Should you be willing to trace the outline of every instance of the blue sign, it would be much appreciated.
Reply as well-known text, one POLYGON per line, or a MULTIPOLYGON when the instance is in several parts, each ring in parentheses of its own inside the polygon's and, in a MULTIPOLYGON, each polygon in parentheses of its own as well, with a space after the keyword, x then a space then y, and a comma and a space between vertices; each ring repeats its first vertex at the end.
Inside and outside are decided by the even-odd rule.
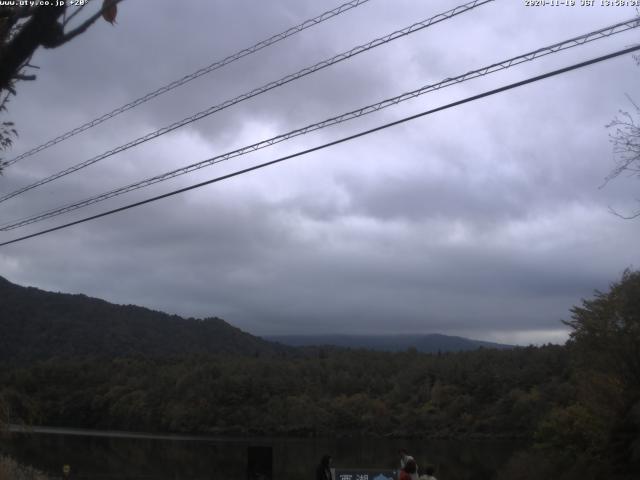
POLYGON ((335 468, 335 480, 396 480, 396 472, 393 470, 371 469, 343 469, 335 468))

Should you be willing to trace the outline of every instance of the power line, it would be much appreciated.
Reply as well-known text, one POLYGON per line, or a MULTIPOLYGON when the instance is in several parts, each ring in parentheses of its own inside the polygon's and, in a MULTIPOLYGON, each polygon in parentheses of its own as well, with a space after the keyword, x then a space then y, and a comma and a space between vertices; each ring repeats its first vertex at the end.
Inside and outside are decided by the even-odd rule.
POLYGON ((320 70, 397 39, 411 34, 493 1, 495 0, 473 0, 473 1, 404 28, 382 37, 378 38, 328 59, 260 87, 217 105, 208 108, 191 116, 155 131, 80 163, 5 195, 0 198, 0 203, 30 190, 87 167, 104 159, 153 139, 218 112, 231 106, 281 86, 320 70))
POLYGON ((11 165, 98 125, 125 112, 151 100, 156 97, 168 92, 197 78, 212 72, 238 60, 261 50, 316 25, 366 3, 371 0, 353 0, 305 21, 267 39, 261 41, 252 46, 246 48, 226 57, 183 77, 161 87, 99 117, 64 133, 6 162, 7 166, 11 165))
POLYGON ((136 190, 206 167, 268 147, 295 137, 338 124, 372 113, 433 91, 512 67, 551 54, 632 29, 640 26, 640 20, 634 18, 576 37, 483 67, 455 77, 450 77, 439 82, 427 85, 415 90, 306 126, 214 157, 124 186, 120 187, 90 198, 53 209, 25 218, 0 225, 0 231, 7 231, 54 217, 66 213, 136 190))
POLYGON ((422 117, 506 91, 594 64, 640 50, 640 44, 632 47, 617 51, 612 53, 533 77, 472 96, 429 110, 410 116, 330 142, 282 157, 274 160, 250 167, 225 175, 160 195, 75 221, 44 230, 8 241, 0 243, 0 247, 15 243, 100 218, 192 190, 282 162, 336 145, 422 117))

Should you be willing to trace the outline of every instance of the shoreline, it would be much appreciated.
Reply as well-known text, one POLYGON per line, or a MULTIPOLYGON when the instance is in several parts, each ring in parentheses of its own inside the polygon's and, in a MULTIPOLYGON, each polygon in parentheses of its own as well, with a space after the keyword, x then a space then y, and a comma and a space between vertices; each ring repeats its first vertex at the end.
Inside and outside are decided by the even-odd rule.
MULTIPOLYGON (((382 436, 359 434, 342 434, 309 436, 289 435, 285 434, 279 435, 221 435, 166 433, 139 432, 115 430, 103 430, 63 427, 41 426, 32 426, 12 424, 7 429, 8 433, 27 434, 39 434, 85 436, 94 437, 120 438, 181 441, 219 442, 230 443, 244 443, 249 442, 256 443, 289 440, 331 439, 368 438, 391 439, 418 439, 424 437, 390 435, 382 436)), ((516 441, 525 442, 529 439, 525 436, 499 435, 472 435, 446 436, 437 434, 426 436, 423 440, 446 441, 516 441)))

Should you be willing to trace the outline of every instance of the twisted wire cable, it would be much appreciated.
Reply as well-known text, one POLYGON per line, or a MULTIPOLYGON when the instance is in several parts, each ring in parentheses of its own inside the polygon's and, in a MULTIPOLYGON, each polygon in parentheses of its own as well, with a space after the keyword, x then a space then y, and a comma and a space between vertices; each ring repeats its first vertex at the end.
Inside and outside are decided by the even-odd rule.
POLYGON ((150 133, 96 156, 0 197, 0 203, 40 186, 75 172, 107 158, 199 120, 246 100, 338 63, 402 37, 412 34, 433 25, 449 19, 495 0, 473 0, 473 1, 432 17, 423 21, 415 23, 407 27, 371 41, 299 71, 266 84, 251 91, 217 105, 208 108, 193 115, 150 133))
POLYGON ((7 166, 11 165, 96 126, 123 113, 185 84, 195 79, 212 72, 238 60, 279 42, 300 32, 366 3, 371 0, 352 0, 333 9, 305 21, 282 32, 226 57, 181 78, 171 82, 99 117, 83 124, 21 154, 6 162, 7 166))
POLYGON ((127 210, 219 182, 292 159, 299 157, 362 137, 404 123, 445 110, 536 82, 624 55, 640 50, 640 43, 631 47, 562 68, 475 95, 406 117, 367 130, 298 152, 221 176, 123 206, 91 216, 43 230, 27 235, 0 243, 0 247, 15 243, 80 224, 127 210))
POLYGON ((345 122, 389 107, 431 92, 515 66, 544 56, 627 31, 640 26, 640 19, 634 18, 545 47, 456 76, 420 88, 319 122, 266 139, 214 157, 124 186, 81 201, 56 208, 0 226, 0 231, 7 231, 51 218, 136 190, 143 188, 237 157, 241 156, 308 133, 345 122))

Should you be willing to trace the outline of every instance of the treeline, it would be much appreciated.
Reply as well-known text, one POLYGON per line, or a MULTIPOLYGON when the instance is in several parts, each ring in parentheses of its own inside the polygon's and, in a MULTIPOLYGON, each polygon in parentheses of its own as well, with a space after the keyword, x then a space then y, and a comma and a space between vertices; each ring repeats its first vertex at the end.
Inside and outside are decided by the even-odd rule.
POLYGON ((0 455, 0 480, 54 480, 44 473, 33 468, 33 467, 21 465, 11 458, 6 456, 0 455))
POLYGON ((575 390, 571 384, 566 350, 559 345, 506 351, 488 350, 455 354, 427 355, 414 352, 394 353, 359 351, 318 350, 317 355, 304 358, 200 357, 161 359, 130 358, 109 360, 52 360, 17 369, 0 368, 0 379, 5 401, 9 404, 13 421, 58 426, 125 430, 228 434, 337 435, 361 434, 434 437, 483 436, 527 437, 532 434, 539 420, 555 405, 568 405, 575 398, 575 390))

